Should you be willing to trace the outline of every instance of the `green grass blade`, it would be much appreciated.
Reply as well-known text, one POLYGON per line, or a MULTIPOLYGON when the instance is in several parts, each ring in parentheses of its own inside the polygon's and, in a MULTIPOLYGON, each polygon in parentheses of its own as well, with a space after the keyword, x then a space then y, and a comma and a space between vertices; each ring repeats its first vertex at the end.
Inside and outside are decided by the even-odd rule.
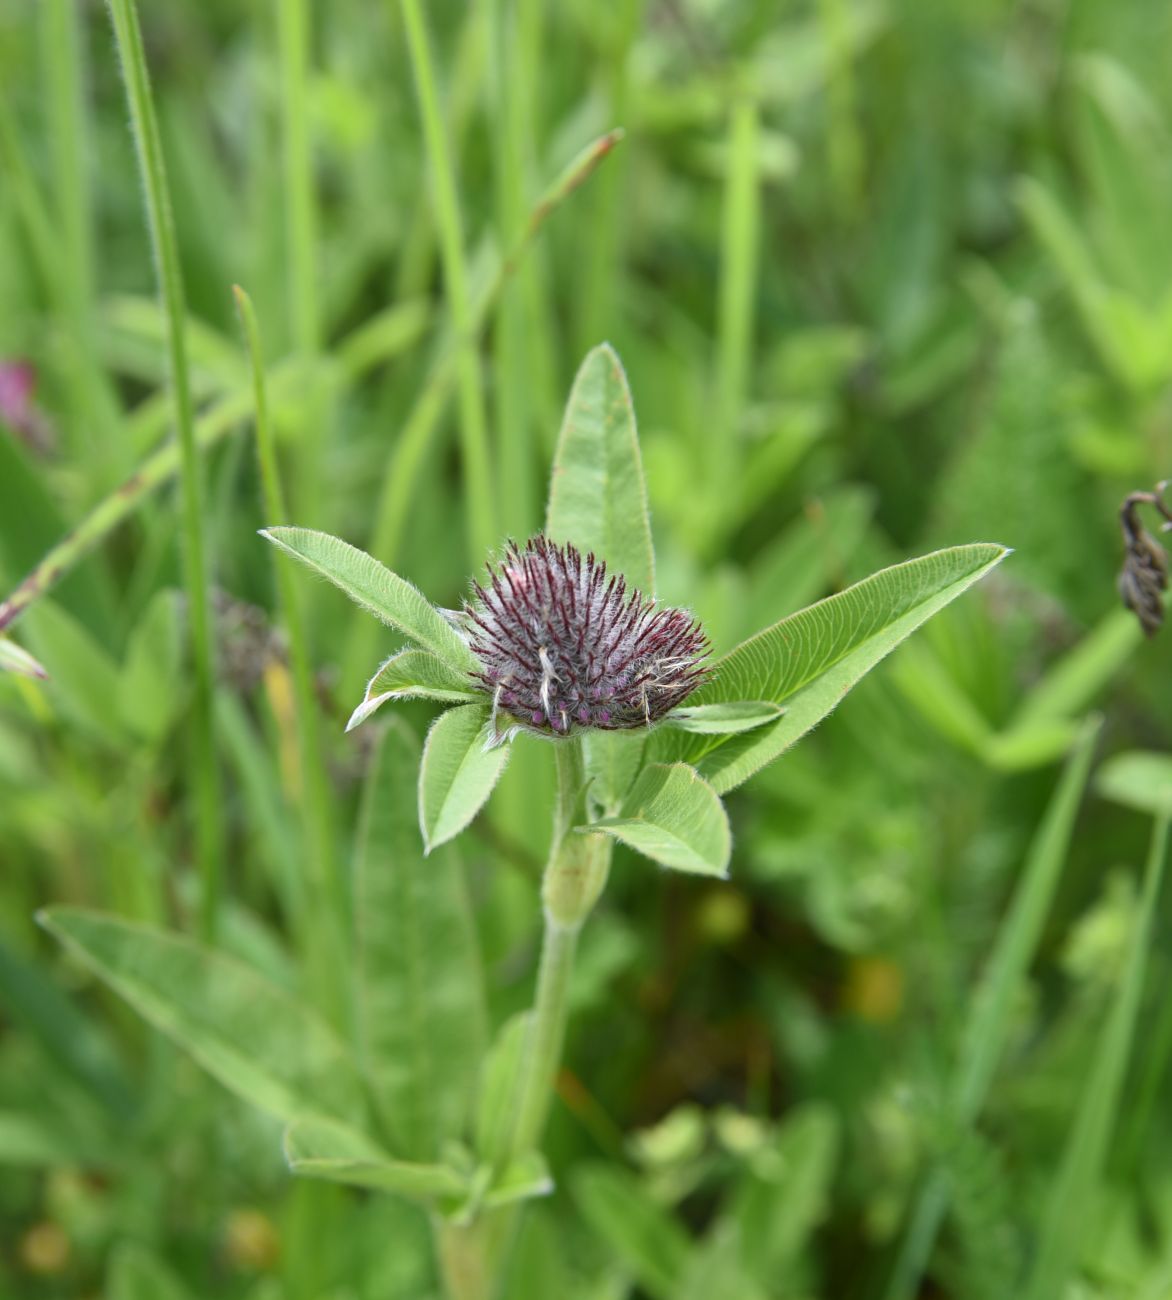
POLYGON ((181 458, 184 576, 188 599, 194 682, 192 728, 196 822, 196 843, 202 883, 200 929, 205 940, 213 940, 217 927, 223 834, 212 703, 214 663, 203 514, 203 494, 183 325, 186 311, 176 238, 159 131, 152 99, 144 48, 134 0, 108 0, 124 76, 146 202, 149 227, 167 319, 172 398, 181 458))
MULTIPOLYGON (((47 551, 35 567, 0 605, 0 632, 7 628, 66 575, 107 536, 138 509, 153 492, 174 478, 182 466, 180 445, 170 441, 146 458, 129 478, 97 504, 58 544, 47 551)), ((358 328, 336 348, 335 358, 341 370, 340 383, 353 384, 369 371, 416 343, 427 320, 419 302, 407 302, 392 308, 358 328)), ((196 423, 196 442, 201 451, 209 450, 242 425, 255 408, 255 397, 251 387, 230 394, 208 408, 196 423)), ((269 379, 270 396, 294 397, 302 380, 302 367, 292 361, 280 364, 269 379)), ((156 405, 149 400, 131 423, 156 424, 156 405)))
MULTIPOLYGON (((347 949, 349 897, 337 858, 331 810, 331 790, 322 746, 318 703, 301 598, 290 565, 277 563, 276 581, 289 642, 289 655, 295 702, 299 789, 292 793, 301 815, 304 833, 302 855, 311 905, 302 927, 302 939, 319 1004, 336 1025, 344 1028, 349 1022, 346 971, 349 964, 347 949)), ((256 440, 265 514, 275 525, 285 524, 287 516, 269 411, 263 353, 255 311, 247 293, 237 285, 234 290, 251 362, 255 403, 256 440)))
POLYGON ((738 477, 743 414, 751 371, 754 307, 757 293, 760 208, 758 169, 759 135, 758 108, 750 97, 737 98, 730 108, 722 229, 720 286, 717 337, 717 378, 716 429, 707 433, 705 448, 713 501, 720 501, 738 477))
MULTIPOLYGON (((453 331, 430 369, 422 389, 400 431, 383 476, 370 551, 385 563, 393 564, 400 549, 430 442, 438 427, 455 380, 460 337, 453 331)), ((546 221, 591 175, 622 139, 622 131, 612 131, 592 142, 572 159, 531 209, 525 230, 506 258, 501 261, 486 291, 476 304, 468 338, 475 340, 497 301, 546 221)), ((343 677, 349 682, 365 676, 374 653, 373 631, 359 623, 350 639, 343 677)), ((475 561, 478 568, 483 555, 475 561)))
POLYGON ((317 219, 308 113, 310 107, 309 76, 310 13, 307 0, 276 0, 282 126, 284 203, 288 248, 287 283, 294 349, 307 356, 317 350, 319 339, 319 314, 316 265, 317 219))
MULTIPOLYGON (((1084 725, 1030 848, 1007 917, 1002 923, 959 1047, 957 1074, 951 1097, 952 1118, 958 1126, 970 1126, 980 1114, 1010 1029, 1013 1008, 1021 992, 1066 860, 1078 810, 1084 793, 1102 719, 1092 717, 1084 725)), ((931 1170, 913 1208, 885 1296, 887 1300, 910 1300, 916 1293, 949 1201, 948 1176, 938 1168, 931 1170)))
POLYGON ((1029 1283, 1025 1291, 1026 1300, 1048 1300, 1062 1293, 1079 1260, 1079 1249, 1093 1229, 1094 1198, 1100 1182, 1110 1137, 1116 1122, 1135 1029, 1151 941, 1153 920, 1167 855, 1169 816, 1165 812, 1155 820, 1144 878, 1143 891, 1117 993, 1090 1068, 1056 1178, 1051 1185, 1047 1209, 1029 1283))
POLYGON ((419 0, 400 0, 418 97, 429 164, 445 284, 454 328, 460 339, 456 364, 470 567, 477 570, 497 540, 494 502, 480 362, 471 337, 474 315, 465 257, 456 182, 438 92, 426 24, 419 0))

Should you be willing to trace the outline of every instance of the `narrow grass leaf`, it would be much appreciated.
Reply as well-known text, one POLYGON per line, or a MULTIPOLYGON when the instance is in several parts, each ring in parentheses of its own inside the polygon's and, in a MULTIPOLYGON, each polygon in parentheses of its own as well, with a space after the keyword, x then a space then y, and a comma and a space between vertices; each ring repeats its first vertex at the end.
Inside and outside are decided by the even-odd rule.
POLYGON ((418 742, 397 721, 382 737, 372 759, 365 792, 356 869, 357 930, 359 955, 359 1020, 365 1070, 370 1079, 385 1132, 395 1154, 429 1162, 437 1159, 444 1141, 459 1136, 470 1111, 473 1089, 487 1043, 487 1022, 475 934, 461 864, 450 848, 425 861, 420 847, 412 794, 420 758, 418 742))
MULTIPOLYGON (((1087 719, 1028 851, 1007 916, 999 928, 991 956, 978 989, 959 1049, 957 1073, 952 1094, 953 1122, 962 1129, 974 1123, 983 1106, 1010 1031, 1012 1019, 1061 876, 1087 780, 1102 719, 1087 719)), ((906 1300, 915 1295, 949 1200, 948 1175, 939 1167, 932 1169, 915 1202, 885 1296, 887 1300, 906 1300)))
POLYGON ((609 344, 601 344, 589 353, 577 373, 565 412, 552 471, 546 530, 555 541, 571 543, 584 553, 592 552, 648 596, 654 595, 654 559, 646 494, 631 393, 619 358, 609 344))
POLYGON ((453 708, 440 715, 428 734, 419 771, 418 798, 419 824, 428 853, 455 836, 469 824, 489 797, 508 760, 511 746, 493 744, 495 734, 484 705, 466 705, 453 708))
POLYGON ((747 700, 680 708, 667 716, 666 725, 688 732, 710 735, 733 734, 751 730, 780 718, 785 710, 771 701, 747 700))
POLYGON ((456 631, 414 586, 388 569, 368 554, 331 535, 300 528, 276 527, 260 531, 261 535, 333 583, 357 603, 457 670, 467 670, 475 667, 470 650, 456 631))
POLYGON ((296 1121, 287 1128, 284 1138, 284 1152, 290 1170, 297 1175, 400 1195, 430 1206, 437 1198, 459 1197, 467 1191, 467 1180, 453 1169, 441 1164, 423 1164, 395 1160, 364 1134, 344 1124, 312 1118, 296 1121))
POLYGON ((368 683, 364 697, 349 719, 346 730, 352 730, 363 722, 389 700, 408 699, 426 699, 452 703, 465 703, 480 699, 482 693, 475 690, 467 676, 454 670, 448 663, 425 650, 406 649, 388 658, 368 683))
MULTIPOLYGON (((160 487, 170 481, 180 469, 180 449, 175 441, 167 441, 144 459, 126 480, 95 504, 57 543, 47 549, 32 569, 0 605, 0 631, 10 626, 32 605, 74 571, 80 561, 141 506, 160 487)), ((427 321, 419 303, 405 302, 378 315, 337 344, 329 368, 344 388, 378 365, 416 342, 427 321)), ((199 449, 206 452, 239 428, 253 409, 252 391, 240 388, 209 407, 195 423, 195 437, 199 449)), ((285 362, 273 370, 270 395, 293 404, 321 378, 322 367, 299 360, 285 362)), ((153 399, 143 403, 130 420, 131 439, 137 443, 160 436, 168 423, 168 406, 153 399)), ((6 445, 0 441, 0 497, 10 484, 12 464, 4 464, 6 445)), ((46 516, 46 508, 38 508, 30 516, 38 520, 46 516)), ((90 586, 82 585, 79 592, 93 599, 90 586)), ((0 500, 0 506, 12 513, 8 501, 0 500)), ((25 539, 30 529, 21 527, 20 536, 25 539)))
POLYGON ((1143 634, 1139 622, 1129 610, 1117 609, 1110 613, 1047 671, 1033 687, 1007 730, 1011 731, 1024 725, 1072 718, 1086 708, 1094 698, 1118 673, 1143 642, 1143 634))
POLYGON ((218 772, 216 765, 213 708, 213 634, 209 597, 209 568, 206 554, 202 470, 196 438, 185 329, 186 311, 183 279, 161 138, 152 95, 143 39, 134 0, 108 0, 122 68, 144 193, 149 230, 166 317, 173 411, 180 451, 184 580, 189 604, 188 619, 194 678, 192 763, 194 780, 196 841, 202 884, 200 927, 205 941, 214 939, 218 916, 223 832, 218 772))
POLYGON ((584 831, 603 831, 665 866, 681 871, 725 877, 731 852, 731 835, 726 814, 719 798, 693 767, 681 763, 670 765, 651 764, 639 776, 618 817, 606 818, 577 829, 584 831))
POLYGON ((633 1175, 621 1167, 597 1164, 580 1167, 571 1177, 572 1193, 583 1219, 625 1266, 643 1289, 656 1300, 676 1300, 684 1277, 691 1264, 693 1248, 687 1234, 669 1213, 652 1199, 633 1175))
POLYGON ((1100 795, 1122 805, 1157 816, 1172 817, 1172 755, 1141 751, 1133 751, 1116 755, 1104 763, 1097 773, 1095 784, 1100 795))
POLYGON ((653 743, 657 757, 694 761, 718 794, 726 793, 777 757, 827 716, 860 679, 923 623, 993 569, 1009 552, 995 544, 975 544, 939 551, 884 570, 760 632, 716 661, 713 678, 692 697, 695 705, 751 699, 786 703, 786 713, 776 722, 724 741, 666 731, 657 732, 653 743))
POLYGON ((1079 1261, 1079 1252, 1093 1230, 1094 1204, 1112 1131, 1117 1120, 1123 1085, 1131 1050, 1152 937, 1152 925, 1167 854, 1169 815, 1163 812, 1154 823, 1141 900, 1119 986, 1090 1067, 1058 1172, 1050 1185, 1047 1209, 1029 1283, 1025 1292, 1026 1300, 1047 1300, 1062 1293, 1079 1261))
POLYGON ((363 1091, 356 1068, 344 1045, 322 1021, 243 963, 213 952, 179 936, 83 908, 59 907, 39 913, 40 922, 145 1018, 170 1037, 224 1085, 255 1106, 287 1120, 299 1115, 324 1114, 353 1120, 364 1113, 363 1091))

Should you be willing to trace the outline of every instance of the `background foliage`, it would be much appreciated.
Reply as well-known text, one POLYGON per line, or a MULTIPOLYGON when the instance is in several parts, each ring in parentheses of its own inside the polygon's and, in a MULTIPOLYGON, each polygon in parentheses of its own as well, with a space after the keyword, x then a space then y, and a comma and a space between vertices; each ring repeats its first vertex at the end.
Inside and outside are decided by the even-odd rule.
MULTIPOLYGON (((537 527, 562 406, 580 357, 606 337, 623 357, 639 414, 663 599, 695 607, 718 649, 897 558, 950 544, 996 539, 1017 553, 861 685, 827 724, 729 800, 735 847, 729 884, 659 873, 621 847, 604 905, 585 930, 568 1049, 548 1145, 559 1190, 529 1215, 509 1283, 509 1297, 894 1297, 921 1207, 947 1186, 941 1230, 907 1294, 977 1296, 1163 1297, 1172 1287, 1172 1183, 1168 1171, 1169 952, 1146 815, 1167 798, 1167 768, 1108 756, 1169 745, 1168 647, 1114 607, 1120 497, 1172 472, 1171 11, 1152 0, 753 3, 730 0, 334 4, 143 2, 141 14, 178 234, 213 597, 222 947, 328 1009, 347 939, 314 932, 315 890, 348 889, 369 736, 342 731, 389 639, 330 587, 299 582, 323 771, 299 771, 296 647, 286 642, 254 448, 250 367, 230 288, 241 283, 256 306, 290 519, 347 537, 450 606, 490 545, 537 527), (482 322, 484 297, 543 194, 581 149, 617 125, 627 133, 515 257, 482 322), (424 21, 435 76, 417 82, 424 21)), ((425 1218, 402 1202, 289 1179, 271 1125, 228 1096, 60 954, 32 920, 47 903, 86 904, 195 932, 199 925, 191 682, 174 453, 147 459, 172 436, 164 333, 111 25, 96 3, 0 1, 0 359, 36 367, 35 407, 0 410, 0 579, 7 594, 72 527, 96 543, 12 628, 51 680, 0 676, 0 1290, 22 1296, 421 1297, 436 1287, 425 1218)), ((483 819, 462 842, 494 1026, 527 1003, 535 955, 543 764, 520 744, 483 819)), ((419 735, 435 710, 403 706, 419 735)))

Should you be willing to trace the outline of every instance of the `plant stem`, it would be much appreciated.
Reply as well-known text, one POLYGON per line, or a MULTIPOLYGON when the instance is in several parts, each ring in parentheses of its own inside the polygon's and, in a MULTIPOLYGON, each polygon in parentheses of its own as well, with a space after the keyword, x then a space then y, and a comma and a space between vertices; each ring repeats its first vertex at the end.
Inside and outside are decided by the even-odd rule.
MULTIPOLYGON (((10 626, 141 505, 154 490, 170 480, 181 468, 181 451, 176 443, 168 441, 140 463, 135 472, 110 494, 102 499, 62 540, 52 547, 0 606, 0 633, 10 626)), ((340 364, 342 390, 417 341, 426 321, 419 304, 410 302, 391 308, 352 333, 335 348, 333 360, 340 364)), ((241 425, 252 411, 254 398, 250 389, 230 392, 206 410, 194 426, 198 448, 208 450, 241 425)), ((293 359, 278 365, 271 376, 270 392, 280 392, 283 401, 298 393, 306 367, 293 359)), ((152 398, 139 407, 129 421, 136 443, 147 441, 156 422, 157 406, 152 398)), ((0 96, 0 147, 3 143, 3 100, 0 96)))
POLYGON ((579 834, 573 829, 585 813, 585 772, 580 738, 571 738, 555 742, 558 785, 550 856, 543 882, 545 924, 537 989, 520 1076, 515 1123, 509 1148, 510 1159, 524 1154, 538 1144, 547 1118, 564 1039, 569 989, 578 934, 604 885, 609 866, 610 842, 606 836, 579 834))
MULTIPOLYGON (((330 787, 322 756, 317 703, 303 609, 291 565, 277 564, 276 579, 289 641, 290 666, 296 704, 295 715, 300 789, 289 793, 301 810, 305 839, 303 858, 309 907, 297 919, 314 989, 326 1014, 344 1033, 349 1026, 346 974, 348 967, 345 939, 349 909, 344 879, 337 866, 330 803, 330 787)), ((262 348, 255 311, 247 293, 237 285, 233 289, 250 352, 256 408, 255 428, 266 524, 279 526, 288 520, 269 416, 262 348)))
POLYGON ((756 103, 745 93, 733 101, 729 113, 727 167, 723 199, 716 389, 716 425, 719 437, 706 436, 710 478, 716 489, 714 501, 735 492, 740 468, 743 414, 749 385, 758 265, 760 213, 759 172, 759 115, 756 103))
POLYGON ((181 460, 181 486, 184 540, 183 553, 194 677, 193 722, 193 757, 196 806, 196 845, 202 883, 200 929, 204 942, 214 941, 219 908, 221 846, 223 841, 218 774, 216 770, 212 703, 213 649, 208 594, 208 571, 204 544, 201 469, 196 440, 184 329, 185 305, 177 245, 160 135, 151 95, 141 31, 133 0, 108 0, 122 66, 146 200, 147 216, 166 316, 172 394, 181 460))
POLYGON ((292 320, 294 350, 307 356, 317 350, 319 334, 315 257, 316 217, 308 120, 309 15, 306 0, 277 0, 277 30, 281 75, 281 103, 283 146, 284 191, 287 225, 289 306, 292 320))

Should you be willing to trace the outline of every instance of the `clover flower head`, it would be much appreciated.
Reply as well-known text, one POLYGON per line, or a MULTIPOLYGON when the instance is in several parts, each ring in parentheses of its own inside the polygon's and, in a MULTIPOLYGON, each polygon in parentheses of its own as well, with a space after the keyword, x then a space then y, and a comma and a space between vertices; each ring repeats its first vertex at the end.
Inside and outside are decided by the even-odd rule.
POLYGON ((685 610, 658 606, 593 556, 538 534, 522 546, 510 541, 501 560, 488 566, 489 585, 474 584, 474 599, 465 602, 464 613, 471 648, 480 665, 473 678, 492 696, 494 719, 503 712, 516 728, 562 737, 583 729, 620 730, 652 726, 688 697, 706 677, 707 638, 698 622, 685 610))

